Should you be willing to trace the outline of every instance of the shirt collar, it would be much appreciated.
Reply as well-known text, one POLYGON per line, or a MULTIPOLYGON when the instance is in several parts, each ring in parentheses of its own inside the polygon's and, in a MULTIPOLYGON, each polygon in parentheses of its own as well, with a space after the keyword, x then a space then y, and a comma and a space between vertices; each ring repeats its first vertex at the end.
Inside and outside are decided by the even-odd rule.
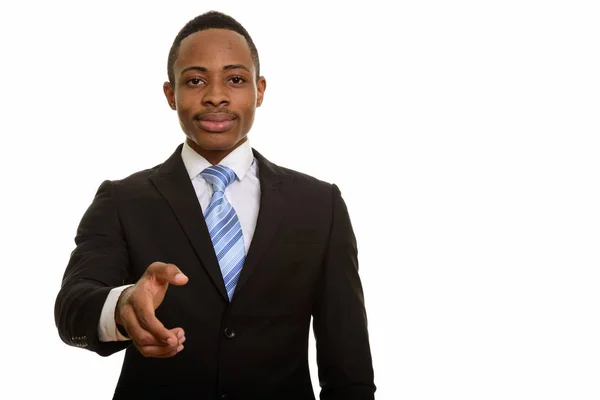
MULTIPOLYGON (((235 173, 240 181, 244 178, 253 162, 254 158, 249 140, 247 140, 226 156, 219 164, 231 168, 235 173)), ((189 176, 192 179, 196 178, 203 170, 211 166, 212 164, 190 147, 185 140, 181 153, 182 160, 189 176)))

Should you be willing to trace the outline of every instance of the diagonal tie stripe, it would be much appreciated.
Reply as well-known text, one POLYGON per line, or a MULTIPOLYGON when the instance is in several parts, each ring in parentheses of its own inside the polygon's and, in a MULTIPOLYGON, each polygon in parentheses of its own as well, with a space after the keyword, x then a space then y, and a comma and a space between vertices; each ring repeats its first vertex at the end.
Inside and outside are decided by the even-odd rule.
POLYGON ((244 260, 245 255, 243 251, 238 251, 234 253, 228 253, 226 258, 223 259, 223 266, 222 273, 224 277, 227 277, 232 270, 236 269, 236 265, 241 261, 245 261, 244 260))
POLYGON ((211 202, 205 211, 205 217, 210 214, 215 207, 217 207, 223 203, 223 199, 222 195, 221 198, 215 198, 213 194, 213 199, 212 197, 211 202))
POLYGON ((235 172, 229 168, 221 165, 215 165, 205 169, 201 174, 212 186, 214 191, 211 201, 204 214, 205 220, 223 277, 228 296, 231 301, 245 258, 245 251, 241 226, 239 219, 235 211, 224 195, 225 188, 236 179, 235 172))
MULTIPOLYGON (((218 251, 217 256, 218 259, 223 259, 230 251, 234 250, 234 248, 239 241, 243 237, 241 229, 236 232, 224 246, 218 251)), ((215 251, 217 251, 216 248, 215 251)))
POLYGON ((212 237, 213 237, 229 223, 233 218, 235 214, 232 208, 226 209, 222 206, 217 209, 217 208, 207 216, 207 226, 212 237))
POLYGON ((223 192, 228 185, 234 181, 236 176, 234 172, 230 168, 223 166, 219 165, 215 165, 205 169, 201 174, 204 178, 212 184, 215 192, 223 192))

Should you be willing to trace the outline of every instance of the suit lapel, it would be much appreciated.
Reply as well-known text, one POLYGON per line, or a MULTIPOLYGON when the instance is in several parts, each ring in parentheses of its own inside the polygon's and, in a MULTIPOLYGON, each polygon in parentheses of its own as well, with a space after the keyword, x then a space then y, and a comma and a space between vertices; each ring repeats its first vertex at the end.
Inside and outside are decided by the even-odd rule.
POLYGON ((172 156, 153 174, 148 177, 156 188, 169 204, 192 245, 206 271, 223 297, 228 301, 228 298, 220 269, 205 222, 203 213, 190 179, 181 158, 181 144, 172 156))
POLYGON ((284 203, 286 186, 293 177, 285 172, 279 167, 271 163, 255 150, 253 150, 255 158, 258 162, 259 178, 261 189, 260 207, 255 230, 252 241, 247 254, 232 300, 232 302, 246 283, 252 273, 257 267, 261 257, 269 246, 272 238, 278 227, 284 212, 284 203))

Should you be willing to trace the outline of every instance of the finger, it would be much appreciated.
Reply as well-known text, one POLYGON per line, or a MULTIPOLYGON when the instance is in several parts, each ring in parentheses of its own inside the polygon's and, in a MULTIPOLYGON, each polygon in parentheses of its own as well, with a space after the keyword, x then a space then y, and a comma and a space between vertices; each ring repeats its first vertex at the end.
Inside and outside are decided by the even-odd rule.
POLYGON ((188 283, 188 277, 181 272, 178 267, 173 264, 169 264, 160 262, 156 262, 151 264, 146 271, 146 273, 152 276, 157 282, 162 283, 168 283, 179 286, 188 283))
MULTIPOLYGON (((141 292, 135 296, 131 296, 127 305, 123 307, 122 312, 123 318, 122 324, 128 332, 130 337, 138 344, 143 345, 164 345, 166 340, 170 346, 177 346, 179 343, 185 336, 184 330, 179 327, 170 329, 169 331, 175 338, 175 340, 171 340, 171 343, 168 342, 169 338, 157 337, 146 329, 145 325, 139 319, 135 309, 135 306, 142 304, 147 297, 141 292)), ((159 327, 163 325, 156 319, 153 308, 147 308, 147 312, 151 314, 158 323, 159 327)))
POLYGON ((175 334, 176 334, 178 341, 178 345, 179 345, 185 342, 185 333, 183 329, 181 328, 172 328, 174 329, 169 330, 175 334))
POLYGON ((163 324, 157 319, 154 313, 154 306, 146 297, 140 297, 139 301, 133 301, 132 304, 139 324, 143 329, 147 331, 158 340, 173 346, 177 346, 178 338, 177 340, 177 335, 165 328, 163 324))
MULTIPOLYGON (((172 348, 173 346, 158 339, 149 332, 144 329, 140 326, 139 330, 136 333, 135 339, 132 335, 133 338, 137 345, 144 346, 159 346, 168 347, 172 348)), ((180 343, 180 339, 177 338, 176 346, 180 343)))
MULTIPOLYGON (((137 332, 135 340, 137 345, 144 346, 168 346, 173 347, 157 339, 149 332, 140 327, 139 331, 137 332)), ((175 328, 170 330, 170 331, 176 335, 177 339, 177 346, 178 346, 184 343, 186 339, 182 328, 175 328)))
MULTIPOLYGON (((176 347, 157 339, 140 325, 134 312, 131 306, 130 306, 125 318, 127 326, 129 326, 128 333, 131 338, 138 349, 146 346, 165 347, 164 352, 165 354, 170 352, 176 347)), ((185 342, 185 337, 181 328, 175 328, 171 330, 177 337, 177 341, 176 346, 178 346, 185 342)))
POLYGON ((167 343, 172 346, 177 346, 177 336, 166 329, 154 315, 154 308, 143 305, 149 301, 142 296, 132 296, 131 301, 122 311, 122 319, 123 325, 133 340, 137 343, 150 345, 151 344, 161 345, 167 343), (153 329, 149 328, 151 325, 153 329))
POLYGON ((182 351, 184 347, 182 344, 177 347, 165 346, 136 346, 139 352, 146 357, 161 358, 166 358, 171 357, 182 351))
POLYGON ((143 345, 166 345, 162 340, 158 340, 149 332, 142 327, 138 319, 132 306, 130 305, 123 309, 122 324, 128 332, 129 336, 136 344, 143 345))
POLYGON ((185 333, 183 329, 179 327, 175 328, 173 328, 169 330, 173 333, 180 339, 184 337, 185 337, 185 333))

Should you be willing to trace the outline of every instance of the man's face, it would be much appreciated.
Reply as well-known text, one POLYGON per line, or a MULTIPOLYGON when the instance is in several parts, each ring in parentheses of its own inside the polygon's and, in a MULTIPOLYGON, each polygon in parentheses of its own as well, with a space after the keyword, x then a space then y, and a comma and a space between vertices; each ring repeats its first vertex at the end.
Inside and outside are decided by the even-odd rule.
POLYGON ((243 36, 233 31, 222 29, 211 29, 197 32, 185 38, 181 43, 178 56, 173 66, 175 82, 164 84, 164 92, 171 107, 177 110, 180 123, 191 147, 204 156, 215 154, 225 155, 246 140, 246 136, 252 126, 256 107, 261 105, 266 84, 264 77, 256 78, 256 71, 247 42, 243 36))

